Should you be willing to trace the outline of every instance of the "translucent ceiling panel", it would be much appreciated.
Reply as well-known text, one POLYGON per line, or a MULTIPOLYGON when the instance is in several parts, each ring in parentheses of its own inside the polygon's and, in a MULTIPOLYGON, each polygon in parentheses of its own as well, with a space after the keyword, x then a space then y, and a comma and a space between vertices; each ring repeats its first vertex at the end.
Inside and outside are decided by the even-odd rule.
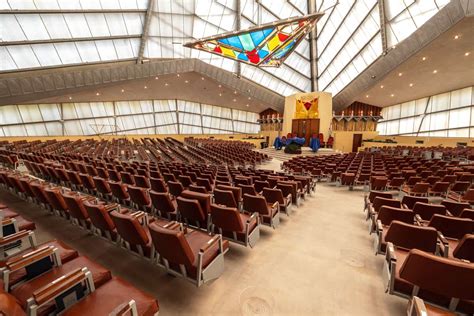
POLYGON ((397 1, 389 0, 384 0, 385 12, 388 21, 387 26, 387 41, 389 47, 397 44, 409 36, 433 16, 449 2, 449 0, 418 0, 420 1, 410 0, 397 1))

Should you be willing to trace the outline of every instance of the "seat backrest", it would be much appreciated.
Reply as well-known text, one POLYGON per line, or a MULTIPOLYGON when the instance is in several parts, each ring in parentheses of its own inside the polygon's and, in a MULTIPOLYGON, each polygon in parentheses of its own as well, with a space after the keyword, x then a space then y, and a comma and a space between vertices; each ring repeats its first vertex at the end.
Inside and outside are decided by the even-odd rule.
POLYGON ((156 250, 161 256, 169 261, 169 262, 177 264, 182 264, 186 266, 192 266, 195 259, 194 254, 182 231, 163 228, 155 223, 149 224, 149 229, 153 244, 156 250))
POLYGON ((146 206, 150 205, 150 199, 148 193, 148 189, 146 189, 141 187, 129 185, 128 188, 128 192, 132 201, 142 206, 146 206))
POLYGON ((464 218, 468 218, 474 220, 474 209, 466 209, 468 208, 464 209, 461 213, 459 217, 464 218))
POLYGON ((462 238, 453 252, 453 256, 456 258, 470 261, 472 266, 474 262, 474 234, 466 234, 462 238))
POLYGON ((400 201, 396 199, 388 198, 376 197, 373 202, 373 208, 376 213, 378 213, 381 207, 384 206, 390 206, 396 208, 402 208, 402 205, 400 201))
POLYGON ((152 203, 156 210, 166 213, 174 213, 176 209, 176 208, 172 201, 170 194, 166 192, 157 192, 152 190, 149 192, 152 203))
POLYGON ((411 192, 414 193, 424 193, 428 192, 429 186, 430 186, 429 183, 423 182, 419 182, 415 184, 411 192))
POLYGON ((149 179, 150 181, 151 189, 157 192, 168 192, 168 190, 164 181, 162 178, 153 178, 153 177, 149 179))
POLYGON ((436 214, 446 215, 446 207, 443 205, 437 205, 435 204, 416 202, 413 208, 413 212, 414 212, 420 216, 423 220, 429 220, 434 216, 432 215, 436 214))
POLYGON ((150 182, 148 178, 142 175, 134 175, 135 185, 138 187, 146 188, 150 188, 150 182))
POLYGON ((449 200, 443 200, 441 203, 441 205, 445 206, 448 211, 454 216, 459 216, 463 210, 467 208, 468 209, 470 208, 470 204, 465 202, 457 202, 449 200))
POLYGON ((188 190, 186 190, 182 192, 181 196, 188 199, 193 199, 198 200, 199 203, 203 212, 206 214, 210 213, 211 198, 210 194, 201 193, 188 190))
POLYGON ((63 211, 67 210, 67 205, 64 200, 64 199, 61 194, 61 189, 59 188, 50 188, 46 187, 44 190, 45 193, 49 203, 53 208, 59 210, 63 210, 63 211))
POLYGON ((111 211, 110 215, 116 227, 117 231, 122 238, 126 241, 133 245, 148 245, 149 239, 144 227, 139 223, 137 219, 133 217, 128 214, 123 214, 116 211, 111 211))
POLYGON ((258 192, 262 192, 264 188, 270 188, 270 185, 268 181, 255 180, 254 183, 255 190, 258 192))
POLYGON ((236 187, 228 185, 216 185, 216 188, 220 190, 227 191, 232 191, 235 201, 238 202, 242 200, 242 190, 240 187, 236 187))
POLYGON ((470 189, 466 191, 462 198, 463 200, 470 201, 474 201, 474 189, 470 189))
POLYGON ((392 221, 387 231, 385 238, 385 242, 392 242, 395 246, 400 247, 407 249, 414 249, 414 248, 433 253, 435 253, 437 244, 437 232, 435 228, 431 227, 423 227, 415 225, 405 223, 398 221, 392 221))
POLYGON ((400 277, 405 280, 417 286, 422 290, 426 290, 450 298, 455 298, 469 300, 474 300, 474 292, 471 287, 474 283, 474 265, 467 263, 437 256, 416 249, 412 249, 409 253, 406 259, 400 269, 400 277))
POLYGON ((189 199, 181 196, 176 199, 177 201, 178 210, 182 217, 192 221, 197 221, 202 222, 206 220, 206 213, 204 213, 198 200, 196 199, 189 199))
POLYGON ((414 224, 414 219, 415 213, 410 210, 400 208, 396 208, 388 206, 382 206, 379 211, 377 216, 377 220, 380 220, 382 224, 387 226, 391 224, 391 222, 395 220, 410 224, 414 224))
POLYGON ((434 214, 429 223, 428 226, 436 228, 439 231, 446 237, 457 239, 461 239, 465 234, 469 234, 474 232, 474 221, 470 219, 464 218, 458 218, 444 215, 434 214))
POLYGON ((237 208, 221 206, 222 205, 211 204, 211 215, 212 223, 224 231, 232 232, 237 231, 235 232, 240 232, 244 231, 244 224, 237 208))
POLYGON ((272 203, 278 202, 279 204, 283 204, 285 203, 283 194, 281 190, 279 189, 264 188, 263 191, 263 195, 265 198, 267 202, 272 203))
POLYGON ((209 193, 208 192, 208 191, 205 186, 191 185, 187 188, 191 191, 205 194, 209 193))
POLYGON ((115 225, 110 216, 106 208, 106 205, 102 204, 98 204, 92 201, 85 201, 84 206, 86 210, 93 225, 101 230, 106 231, 112 231, 115 229, 115 225))
POLYGON ((127 199, 130 197, 129 196, 126 185, 121 183, 122 182, 108 181, 109 184, 112 191, 112 194, 116 197, 120 199, 127 199))
POLYGON ((183 184, 182 186, 181 182, 175 181, 168 181, 167 183, 168 185, 169 193, 174 196, 176 197, 180 196, 184 189, 183 184))
POLYGON ((402 199, 402 204, 406 205, 409 209, 413 209, 415 203, 419 202, 424 203, 428 203, 429 201, 427 197, 419 197, 415 196, 405 195, 402 199))
POLYGON ((255 189, 254 185, 252 185, 238 184, 238 188, 239 186, 242 190, 242 194, 256 195, 258 195, 257 191, 255 189))
POLYGON ((235 200, 234 195, 232 191, 216 189, 215 188, 213 192, 214 194, 214 201, 215 203, 220 205, 224 205, 228 207, 234 207, 234 208, 238 207, 237 203, 235 200))
POLYGON ((269 211, 266 199, 262 196, 256 196, 248 194, 244 194, 243 199, 243 209, 248 212, 252 212, 250 213, 256 212, 260 214, 268 215, 269 211))
POLYGON ((89 217, 87 212, 83 204, 83 201, 85 197, 78 194, 76 193, 68 192, 62 195, 67 205, 70 215, 75 218, 83 220, 88 218, 89 217))
POLYGON ((391 193, 375 191, 370 191, 369 196, 368 198, 371 203, 373 203, 376 197, 380 197, 388 199, 392 199, 393 197, 393 195, 391 193))

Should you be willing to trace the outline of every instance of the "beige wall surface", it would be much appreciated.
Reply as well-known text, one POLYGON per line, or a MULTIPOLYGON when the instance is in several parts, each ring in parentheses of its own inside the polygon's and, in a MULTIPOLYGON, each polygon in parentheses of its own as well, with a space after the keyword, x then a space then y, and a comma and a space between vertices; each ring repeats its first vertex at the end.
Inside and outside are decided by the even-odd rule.
MULTIPOLYGON (((362 139, 369 139, 377 137, 378 132, 370 131, 333 131, 334 143, 333 148, 340 151, 345 152, 351 152, 353 144, 353 134, 363 134, 362 139)), ((326 136, 324 140, 327 140, 326 136)))
POLYGON ((282 135, 286 135, 291 132, 292 126, 292 121, 294 117, 296 109, 296 99, 302 97, 302 96, 310 98, 319 97, 318 105, 320 124, 320 133, 324 133, 324 138, 327 139, 328 138, 329 130, 332 120, 332 94, 325 92, 311 92, 309 93, 299 93, 288 96, 285 98, 284 121, 283 126, 282 135))

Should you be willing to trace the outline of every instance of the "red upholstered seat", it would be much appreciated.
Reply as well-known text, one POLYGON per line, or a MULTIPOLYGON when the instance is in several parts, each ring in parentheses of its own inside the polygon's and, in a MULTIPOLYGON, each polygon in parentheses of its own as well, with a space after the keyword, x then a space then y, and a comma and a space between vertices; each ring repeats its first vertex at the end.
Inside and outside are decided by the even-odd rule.
POLYGON ((153 297, 141 291, 118 277, 113 277, 112 279, 103 285, 84 299, 73 305, 72 307, 65 311, 64 316, 82 316, 86 314, 93 315, 109 315, 115 308, 123 303, 133 299, 135 301, 139 316, 154 316, 159 310, 159 306, 157 300, 153 297), (90 313, 86 313, 86 311, 90 311, 90 313))
POLYGON ((111 272, 100 265, 94 262, 84 256, 80 256, 37 277, 22 284, 20 284, 11 291, 11 293, 17 300, 25 310, 27 300, 32 296, 33 292, 62 276, 79 268, 87 267, 92 274, 94 284, 97 288, 99 287, 111 279, 111 272))

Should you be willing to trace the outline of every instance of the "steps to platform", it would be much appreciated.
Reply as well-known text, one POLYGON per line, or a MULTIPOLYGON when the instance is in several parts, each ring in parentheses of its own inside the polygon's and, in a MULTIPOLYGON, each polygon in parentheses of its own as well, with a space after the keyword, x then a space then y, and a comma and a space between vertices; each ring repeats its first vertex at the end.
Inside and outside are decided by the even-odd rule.
POLYGON ((320 148, 317 153, 312 152, 310 148, 308 147, 303 147, 302 149, 302 153, 300 154, 289 154, 285 153, 283 149, 281 150, 277 150, 276 151, 274 147, 267 147, 269 148, 261 149, 257 149, 257 151, 266 154, 271 157, 283 161, 287 161, 291 159, 292 158, 300 156, 315 156, 335 154, 340 152, 335 150, 331 148, 320 148))

